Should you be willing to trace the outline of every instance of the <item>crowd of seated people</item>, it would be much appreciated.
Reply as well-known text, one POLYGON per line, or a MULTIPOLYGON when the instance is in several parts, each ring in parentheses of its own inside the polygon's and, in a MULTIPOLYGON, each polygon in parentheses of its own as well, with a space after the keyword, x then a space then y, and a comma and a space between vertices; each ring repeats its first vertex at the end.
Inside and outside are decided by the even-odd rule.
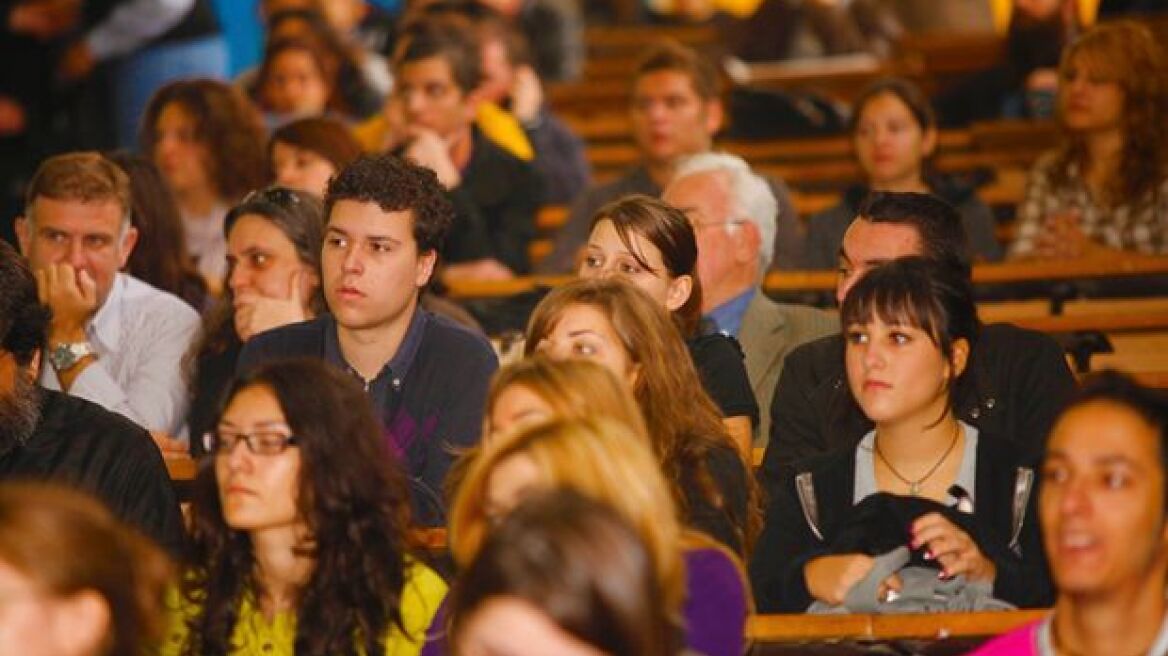
POLYGON ((1122 20, 1085 28, 1061 52, 1055 115, 1062 143, 1033 164, 1011 244, 975 188, 932 165, 942 136, 924 85, 900 76, 875 80, 855 98, 847 143, 861 177, 804 222, 774 166, 715 149, 725 116, 720 79, 701 52, 679 43, 650 44, 626 73, 628 103, 603 112, 627 118, 636 165, 617 178, 592 177, 586 145, 556 104, 552 80, 576 76, 578 61, 549 72, 548 53, 572 39, 531 28, 570 17, 547 1, 411 4, 396 23, 359 1, 271 0, 263 3, 267 42, 260 65, 234 82, 184 78, 159 87, 140 120, 141 153, 74 150, 41 160, 11 221, 16 247, 0 240, 0 587, 29 613, 0 613, 0 640, 15 639, 24 653, 129 654, 743 654, 753 615, 1052 609, 1039 621, 981 646, 984 653, 1168 653, 1165 604, 1168 399, 1119 372, 1079 387, 1058 341, 1047 333, 979 320, 974 267, 1006 257, 1081 259, 1168 254, 1168 58, 1146 24, 1122 20), (445 290, 466 282, 502 286, 535 270, 571 274, 526 305, 521 351, 509 360, 445 290), (836 310, 773 301, 764 288, 769 272, 800 267, 837 269, 836 310), (548 258, 537 262, 538 208, 571 205, 548 258))

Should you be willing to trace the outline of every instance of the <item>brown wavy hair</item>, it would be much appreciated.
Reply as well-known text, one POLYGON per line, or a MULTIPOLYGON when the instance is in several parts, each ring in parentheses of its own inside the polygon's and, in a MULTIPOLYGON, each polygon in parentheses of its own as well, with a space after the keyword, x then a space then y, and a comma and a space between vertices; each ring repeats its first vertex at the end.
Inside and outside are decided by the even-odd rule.
MULTIPOLYGON (((1123 92, 1122 128, 1123 132, 1123 149, 1118 168, 1109 176, 1105 189, 1105 203, 1111 205, 1138 198, 1154 190, 1168 173, 1168 59, 1148 27, 1130 20, 1120 20, 1099 25, 1081 35, 1063 53, 1060 65, 1060 79, 1065 81, 1073 67, 1085 67, 1117 82, 1123 92)), ((1088 156, 1085 136, 1064 129, 1066 142, 1059 155, 1053 177, 1055 185, 1067 185, 1071 164, 1077 165, 1080 171, 1085 171, 1088 156)))
MULTIPOLYGON (((307 524, 311 537, 301 553, 315 561, 309 580, 298 593, 295 654, 383 654, 385 636, 391 627, 405 631, 400 607, 413 547, 408 533, 410 506, 406 476, 386 450, 379 423, 361 386, 354 379, 314 358, 275 361, 237 378, 225 396, 222 411, 240 391, 259 386, 272 390, 295 437, 301 455, 300 478, 296 501, 299 514, 307 524)), ((257 591, 256 564, 249 533, 228 527, 222 515, 213 457, 203 460, 194 483, 191 513, 191 547, 185 561, 182 593, 186 602, 202 610, 188 620, 188 640, 184 647, 185 654, 204 656, 234 653, 231 642, 243 596, 257 591)))
POLYGON ((266 147, 266 133, 261 115, 240 91, 223 82, 206 79, 172 81, 155 93, 148 106, 143 120, 140 138, 146 153, 153 152, 156 138, 155 126, 163 110, 171 104, 178 104, 195 122, 196 137, 206 148, 210 160, 204 163, 220 197, 228 203, 235 203, 248 192, 264 185, 267 180, 266 147))
POLYGON ((671 485, 675 501, 686 516, 691 511, 679 482, 691 476, 696 479, 706 500, 726 514, 734 525, 741 544, 749 551, 761 523, 757 510, 758 492, 748 471, 745 477, 747 488, 747 512, 745 517, 736 517, 710 474, 706 461, 715 449, 727 448, 737 454, 738 450, 723 424, 717 406, 704 390, 685 344, 670 315, 643 291, 626 281, 613 278, 574 281, 553 290, 533 311, 527 328, 526 355, 532 355, 568 309, 574 306, 590 306, 608 318, 629 359, 639 367, 633 391, 650 432, 651 446, 671 485))

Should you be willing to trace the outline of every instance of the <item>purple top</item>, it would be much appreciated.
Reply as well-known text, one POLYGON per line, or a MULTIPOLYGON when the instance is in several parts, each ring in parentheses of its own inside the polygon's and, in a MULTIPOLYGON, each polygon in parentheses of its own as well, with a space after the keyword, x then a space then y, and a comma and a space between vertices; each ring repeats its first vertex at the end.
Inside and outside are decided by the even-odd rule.
MULTIPOLYGON (((683 556, 686 570, 686 597, 683 607, 687 647, 706 656, 741 656, 745 649, 745 629, 749 608, 744 578, 741 568, 725 551, 715 548, 687 549, 683 556)), ((421 651, 421 656, 442 656, 449 653, 446 631, 448 617, 447 596, 443 601, 426 634, 426 642, 421 651)))

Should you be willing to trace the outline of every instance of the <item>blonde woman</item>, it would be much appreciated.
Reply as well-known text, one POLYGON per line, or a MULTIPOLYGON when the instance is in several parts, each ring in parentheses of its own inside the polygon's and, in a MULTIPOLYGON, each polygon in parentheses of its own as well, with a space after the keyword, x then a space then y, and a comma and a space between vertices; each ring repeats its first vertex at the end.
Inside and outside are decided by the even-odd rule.
POLYGON ((683 622, 687 646, 697 652, 717 656, 736 656, 743 652, 745 620, 751 606, 741 567, 733 555, 701 534, 682 528, 669 487, 643 433, 612 417, 557 419, 518 427, 512 432, 501 434, 472 462, 452 507, 449 531, 451 551, 457 564, 464 567, 474 559, 492 525, 534 491, 565 487, 613 507, 640 535, 650 551, 669 606, 683 622))

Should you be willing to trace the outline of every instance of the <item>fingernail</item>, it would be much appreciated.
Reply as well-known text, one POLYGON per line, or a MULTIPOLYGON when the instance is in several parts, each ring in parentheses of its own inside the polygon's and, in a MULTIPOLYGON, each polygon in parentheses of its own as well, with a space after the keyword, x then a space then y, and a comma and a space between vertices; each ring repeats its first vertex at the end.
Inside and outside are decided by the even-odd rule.
POLYGON ((931 551, 932 550, 926 550, 923 557, 926 560, 932 560, 934 557, 931 551))

